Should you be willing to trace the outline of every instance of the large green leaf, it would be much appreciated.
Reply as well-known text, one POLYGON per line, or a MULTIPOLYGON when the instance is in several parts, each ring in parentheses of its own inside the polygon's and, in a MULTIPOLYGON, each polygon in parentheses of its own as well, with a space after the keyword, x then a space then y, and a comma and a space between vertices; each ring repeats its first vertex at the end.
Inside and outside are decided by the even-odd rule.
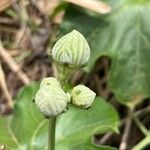
MULTIPOLYGON (((104 146, 99 146, 92 144, 91 139, 92 135, 98 133, 102 133, 110 131, 117 131, 118 117, 117 113, 111 105, 106 103, 100 98, 96 98, 95 102, 91 108, 87 110, 82 110, 75 107, 71 105, 69 110, 58 118, 57 122, 56 141, 56 150, 75 150, 73 149, 84 150, 113 150, 115 149, 110 147, 104 146)), ((32 97, 34 97, 36 90, 37 92, 38 86, 35 84, 24 88, 16 100, 15 109, 12 115, 8 117, 0 117, 0 144, 4 144, 9 150, 42 150, 47 149, 47 140, 48 120, 44 119, 43 115, 39 112, 32 101, 32 97)))
POLYGON ((61 24, 62 34, 66 33, 75 28, 85 35, 88 41, 91 46, 92 54, 91 59, 89 65, 86 69, 91 70, 97 59, 101 56, 107 56, 111 58, 112 62, 112 66, 110 72, 110 77, 109 84, 119 101, 126 104, 130 105, 135 104, 139 102, 143 99, 150 97, 150 34, 150 16, 149 18, 150 10, 150 0, 106 0, 108 2, 114 7, 113 11, 109 14, 105 15, 92 14, 78 7, 72 6, 68 7, 63 23, 61 24))

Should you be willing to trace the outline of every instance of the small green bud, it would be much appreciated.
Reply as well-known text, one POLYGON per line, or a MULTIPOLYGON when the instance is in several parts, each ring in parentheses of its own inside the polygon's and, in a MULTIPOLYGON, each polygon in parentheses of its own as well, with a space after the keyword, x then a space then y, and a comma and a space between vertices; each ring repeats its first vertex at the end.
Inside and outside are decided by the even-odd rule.
POLYGON ((95 98, 96 94, 91 90, 87 87, 83 85, 79 85, 75 87, 74 87, 71 94, 72 103, 76 105, 76 106, 80 106, 86 108, 90 107, 95 98))
POLYGON ((62 65, 67 65, 71 67, 76 68, 82 67, 86 65, 90 57, 91 52, 88 44, 86 40, 82 34, 75 30, 73 30, 73 31, 67 34, 58 40, 54 46, 52 50, 52 57, 55 62, 62 65))
POLYGON ((35 102, 37 106, 37 107, 46 117, 57 116, 61 114, 62 112, 66 111, 66 109, 68 101, 70 101, 69 99, 68 92, 67 94, 63 91, 64 90, 60 88, 55 86, 42 86, 38 91, 35 97, 35 102))
POLYGON ((49 77, 45 78, 41 81, 40 88, 44 86, 52 86, 61 87, 61 85, 57 79, 53 77, 49 77))

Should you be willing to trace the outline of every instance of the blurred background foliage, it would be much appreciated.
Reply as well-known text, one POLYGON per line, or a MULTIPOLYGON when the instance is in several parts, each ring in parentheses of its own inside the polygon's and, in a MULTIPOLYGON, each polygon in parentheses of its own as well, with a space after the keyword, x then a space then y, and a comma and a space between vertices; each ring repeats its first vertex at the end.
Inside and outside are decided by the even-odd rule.
POLYGON ((149 135, 149 129, 150 119, 149 115, 150 109, 149 103, 150 89, 150 58, 149 60, 150 52, 150 0, 105 0, 101 1, 89 0, 63 0, 65 1, 56 0, 0 0, 0 61, 1 65, 0 70, 0 113, 4 115, 12 112, 13 106, 13 100, 16 96, 20 88, 25 85, 29 85, 33 81, 38 81, 47 76, 52 76, 54 72, 52 60, 48 57, 47 53, 49 53, 54 43, 62 36, 73 29, 77 29, 85 36, 89 43, 91 48, 92 54, 90 62, 86 68, 77 72, 71 79, 70 84, 75 85, 81 83, 81 82, 88 86, 104 99, 115 107, 118 112, 121 119, 120 134, 115 134, 109 133, 105 135, 98 135, 95 137, 97 143, 119 147, 124 142, 127 144, 125 149, 130 149, 149 135), (130 109, 134 109, 136 115, 131 119, 130 109))

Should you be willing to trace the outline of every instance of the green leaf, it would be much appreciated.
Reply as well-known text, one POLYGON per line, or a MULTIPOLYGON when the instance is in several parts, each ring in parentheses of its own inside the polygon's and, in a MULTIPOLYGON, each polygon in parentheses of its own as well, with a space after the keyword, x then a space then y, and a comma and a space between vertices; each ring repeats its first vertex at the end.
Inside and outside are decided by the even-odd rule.
POLYGON ((109 84, 111 88, 120 102, 132 106, 138 103, 142 100, 146 98, 150 97, 150 66, 149 68, 150 60, 149 58, 150 54, 150 20, 149 16, 150 12, 150 1, 144 0, 108 0, 106 1, 115 6, 113 10, 110 14, 104 15, 97 15, 99 14, 92 15, 88 12, 83 10, 78 7, 72 6, 68 7, 63 23, 61 24, 62 34, 68 32, 73 29, 79 30, 87 39, 91 47, 92 53, 91 59, 87 69, 89 72, 93 66, 98 58, 102 56, 107 56, 112 59, 112 64, 110 72, 110 77, 109 84))
POLYGON ((31 85, 23 89, 19 95, 15 102, 15 109, 13 113, 13 115, 6 117, 1 117, 0 120, 0 143, 5 145, 9 150, 31 150, 35 149, 39 150, 43 149, 43 145, 45 144, 45 140, 48 138, 44 136, 47 131, 46 123, 47 121, 43 116, 36 108, 32 101, 35 94, 39 86, 35 85, 31 85))
POLYGON ((95 101, 90 109, 86 110, 83 110, 72 105, 71 109, 66 113, 61 116, 58 120, 56 137, 57 137, 57 148, 59 149, 68 150, 68 146, 72 147, 73 146, 87 141, 91 136, 95 134, 102 133, 110 131, 117 131, 117 123, 118 125, 117 118, 118 118, 116 113, 114 113, 114 110, 110 104, 108 104, 105 102, 100 98, 96 98, 95 101))
POLYGON ((92 144, 91 143, 90 139, 88 142, 79 144, 80 145, 76 145, 70 148, 70 150, 117 150, 117 149, 112 147, 106 146, 100 146, 92 144))
MULTIPOLYGON (((60 116, 57 120, 56 141, 56 150, 74 150, 76 146, 78 150, 83 150, 86 146, 86 150, 114 150, 114 148, 102 146, 97 146, 91 142, 92 135, 106 132, 111 131, 117 132, 118 116, 114 108, 109 104, 108 104, 100 98, 97 98, 91 108, 87 110, 82 110, 70 104, 69 110, 65 113, 60 116)), ((38 111, 35 105, 32 100, 36 92, 39 87, 37 84, 33 84, 33 85, 25 87, 19 95, 15 102, 15 109, 12 115, 7 117, 0 117, 0 144, 4 144, 9 150, 42 150, 47 149, 48 125, 48 120, 44 118, 42 114, 38 111)))

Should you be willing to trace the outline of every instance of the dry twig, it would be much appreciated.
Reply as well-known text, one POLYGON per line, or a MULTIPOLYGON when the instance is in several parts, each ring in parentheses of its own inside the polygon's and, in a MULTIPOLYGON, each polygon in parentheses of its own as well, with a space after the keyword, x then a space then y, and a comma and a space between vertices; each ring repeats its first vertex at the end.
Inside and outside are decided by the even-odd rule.
POLYGON ((5 78, 5 74, 4 73, 1 65, 1 61, 0 64, 0 85, 5 96, 6 97, 7 105, 9 109, 13 109, 13 102, 10 94, 8 90, 5 78))
MULTIPOLYGON (((110 140, 111 136, 112 138, 113 133, 108 133, 106 134, 100 139, 101 140, 96 143, 99 144, 101 145, 106 144, 107 141, 110 140)), ((150 112, 150 106, 146 106, 148 107, 142 109, 135 112, 134 111, 134 116, 137 117, 138 117, 142 115, 150 112)), ((122 120, 121 121, 119 125, 119 128, 126 123, 126 121, 128 118, 128 116, 122 120)))
POLYGON ((119 148, 119 150, 127 150, 127 140, 131 129, 132 121, 132 110, 129 110, 127 120, 125 124, 125 127, 123 135, 121 141, 119 148))
POLYGON ((38 9, 42 14, 51 15, 56 7, 59 5, 60 1, 58 0, 37 0, 39 1, 35 0, 31 0, 35 7, 36 6, 38 9))
POLYGON ((0 0, 0 12, 4 10, 16 1, 17 0, 0 0))
POLYGON ((11 69, 14 73, 15 72, 25 85, 29 84, 30 82, 30 80, 27 76, 20 68, 16 62, 15 62, 11 56, 4 48, 1 42, 0 43, 0 54, 7 64, 11 69))

